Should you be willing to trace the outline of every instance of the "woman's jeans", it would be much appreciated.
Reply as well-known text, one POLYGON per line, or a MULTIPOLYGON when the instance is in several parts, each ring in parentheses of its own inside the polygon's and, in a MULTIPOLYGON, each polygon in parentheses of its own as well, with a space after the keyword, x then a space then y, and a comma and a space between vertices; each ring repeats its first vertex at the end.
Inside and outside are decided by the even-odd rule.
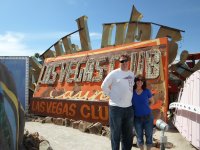
POLYGON ((146 145, 148 146, 152 146, 153 142, 152 140, 153 136, 152 138, 153 132, 153 115, 151 114, 143 117, 136 117, 135 115, 134 120, 134 124, 137 137, 137 142, 138 146, 140 146, 144 145, 144 141, 143 136, 145 132, 146 141, 146 145))
POLYGON ((111 134, 111 142, 112 150, 119 150, 120 146, 120 139, 122 143, 122 150, 131 150, 133 142, 133 135, 132 131, 133 125, 133 110, 132 106, 125 108, 114 106, 109 106, 109 118, 111 134))

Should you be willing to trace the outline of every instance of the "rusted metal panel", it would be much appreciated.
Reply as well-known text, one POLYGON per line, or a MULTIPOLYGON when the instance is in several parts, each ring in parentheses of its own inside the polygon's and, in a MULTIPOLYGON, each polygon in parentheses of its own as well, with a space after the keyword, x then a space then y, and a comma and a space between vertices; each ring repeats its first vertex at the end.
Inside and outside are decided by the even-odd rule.
POLYGON ((178 44, 176 42, 180 41, 182 37, 181 34, 182 33, 178 30, 174 30, 168 27, 161 26, 157 34, 156 38, 164 37, 168 37, 171 38, 171 41, 169 41, 169 57, 170 55, 169 60, 169 64, 171 64, 175 59, 177 54, 178 48, 178 44))
MULTIPOLYGON (((200 69, 200 60, 197 58, 199 58, 199 54, 198 53, 196 54, 189 54, 188 51, 184 50, 184 52, 183 50, 180 56, 180 61, 175 64, 172 64, 169 68, 171 71, 173 75, 174 75, 183 81, 191 75, 191 74, 200 69), (193 59, 193 60, 190 59, 194 58, 193 59)), ((169 54, 171 54, 170 51, 169 54)))
POLYGON ((120 45, 124 43, 125 36, 126 30, 128 24, 116 24, 116 32, 115 41, 115 45, 120 45))
POLYGON ((131 14, 130 19, 130 21, 140 21, 142 19, 143 15, 136 9, 134 5, 133 5, 131 14))
POLYGON ((56 117, 73 119, 78 120, 82 120, 90 122, 100 122, 104 125, 108 125, 108 113, 109 109, 108 106, 108 102, 104 101, 91 101, 71 100, 53 99, 37 98, 33 98, 32 97, 30 105, 31 104, 30 112, 35 114, 40 115, 56 117))
POLYGON ((55 51, 49 49, 47 50, 40 56, 43 60, 47 58, 54 57, 56 56, 55 51))
POLYGON ((137 26, 136 32, 137 30, 136 37, 135 37, 138 41, 142 41, 149 40, 151 37, 151 23, 138 23, 137 26))
POLYGON ((42 66, 36 59, 36 58, 32 56, 32 57, 29 58, 30 67, 29 68, 29 90, 30 88, 33 92, 34 91, 36 84, 37 81, 36 80, 38 79, 42 66))
POLYGON ((136 23, 130 23, 129 22, 127 31, 126 36, 125 43, 128 43, 136 41, 135 40, 136 29, 137 29, 136 23))
POLYGON ((193 54, 189 54, 189 57, 188 55, 187 60, 195 60, 200 59, 200 53, 197 53, 193 54))
POLYGON ((62 41, 60 40, 54 44, 55 49, 56 53, 56 56, 60 56, 64 54, 64 51, 62 45, 62 41))
POLYGON ((111 45, 112 29, 113 31, 114 24, 106 24, 108 25, 103 25, 103 32, 102 37, 101 48, 107 47, 107 46, 111 45))
POLYGON ((67 54, 71 54, 72 52, 72 45, 70 36, 67 36, 63 38, 62 39, 65 50, 66 55, 67 54))
POLYGON ((83 29, 79 31, 80 40, 81 44, 81 51, 85 51, 93 49, 91 48, 91 44, 90 40, 88 27, 87 22, 87 18, 88 20, 87 16, 83 16, 81 17, 76 20, 77 22, 78 28, 81 29, 83 29))

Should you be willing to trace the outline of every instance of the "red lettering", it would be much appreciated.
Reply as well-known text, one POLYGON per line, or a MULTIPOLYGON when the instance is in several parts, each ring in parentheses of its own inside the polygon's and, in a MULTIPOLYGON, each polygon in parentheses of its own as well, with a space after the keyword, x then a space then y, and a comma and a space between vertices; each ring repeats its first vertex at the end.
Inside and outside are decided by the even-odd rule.
POLYGON ((40 105, 39 113, 40 112, 44 112, 45 110, 45 102, 41 102, 40 105))
POLYGON ((81 116, 83 116, 85 118, 89 118, 90 116, 90 112, 89 114, 90 110, 90 107, 88 105, 84 104, 81 106, 80 113, 81 111, 81 116))
POLYGON ((31 107, 32 112, 36 111, 35 108, 35 102, 33 101, 32 100, 31 107))
POLYGON ((95 113, 99 110, 96 110, 94 105, 92 105, 91 108, 92 119, 94 119, 98 120, 99 118, 98 114, 95 113))
POLYGON ((56 112, 56 104, 57 106, 56 102, 53 102, 52 106, 53 104, 52 109, 52 113, 55 114, 56 112))
POLYGON ((108 113, 109 115, 108 110, 108 106, 99 106, 99 118, 102 120, 108 120, 108 113), (103 108, 104 108, 104 109, 103 110, 103 108), (104 115, 103 116, 103 114, 104 114, 104 115))
POLYGON ((50 113, 51 112, 52 102, 47 102, 47 113, 50 113))
POLYGON ((62 114, 62 103, 60 101, 57 105, 56 112, 58 114, 62 114))
POLYGON ((72 116, 70 117, 75 116, 75 110, 77 106, 76 107, 76 103, 75 105, 74 103, 70 105, 69 108, 69 116, 72 116))
POLYGON ((67 116, 68 116, 68 104, 66 102, 63 108, 63 112, 61 112, 67 116))

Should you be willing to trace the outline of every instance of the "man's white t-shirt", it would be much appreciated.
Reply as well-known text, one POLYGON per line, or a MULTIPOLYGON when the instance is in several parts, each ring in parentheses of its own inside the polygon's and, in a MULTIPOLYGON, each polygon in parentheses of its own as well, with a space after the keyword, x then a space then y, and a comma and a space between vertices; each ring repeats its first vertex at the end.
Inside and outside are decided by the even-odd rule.
POLYGON ((102 84, 101 87, 105 94, 109 96, 110 98, 109 105, 113 106, 126 107, 132 106, 133 84, 134 86, 134 73, 130 71, 124 71, 119 68, 117 69, 112 71, 107 75, 102 84))

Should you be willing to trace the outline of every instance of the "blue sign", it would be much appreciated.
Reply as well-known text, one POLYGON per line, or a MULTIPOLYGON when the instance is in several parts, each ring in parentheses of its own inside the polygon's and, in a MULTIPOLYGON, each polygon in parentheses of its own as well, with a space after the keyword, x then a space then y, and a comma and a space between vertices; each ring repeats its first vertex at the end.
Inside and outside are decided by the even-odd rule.
POLYGON ((0 57, 0 62, 4 64, 7 68, 14 81, 16 88, 17 93, 17 97, 22 105, 25 111, 27 111, 28 107, 28 79, 29 59, 28 57, 24 57, 20 56, 19 57, 15 56, 16 57, 8 56, 6 57, 0 57))

